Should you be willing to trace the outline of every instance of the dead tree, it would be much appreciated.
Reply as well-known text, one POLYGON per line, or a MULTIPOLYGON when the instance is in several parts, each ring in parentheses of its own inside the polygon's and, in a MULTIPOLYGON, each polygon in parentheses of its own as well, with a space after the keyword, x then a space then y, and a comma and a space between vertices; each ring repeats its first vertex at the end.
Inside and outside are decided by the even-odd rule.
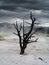
POLYGON ((25 33, 24 32, 25 31, 24 28, 24 20, 23 23, 23 38, 22 40, 21 32, 20 34, 22 27, 21 23, 20 26, 20 28, 17 27, 19 27, 17 21, 16 24, 14 24, 15 29, 17 30, 17 34, 15 33, 13 34, 18 35, 19 39, 20 49, 20 54, 24 54, 24 52, 26 48, 28 43, 35 42, 36 42, 38 38, 37 39, 33 41, 34 40, 30 41, 31 37, 35 37, 31 35, 35 34, 35 32, 32 32, 34 25, 34 21, 35 23, 36 18, 32 16, 32 12, 30 15, 30 18, 32 21, 31 25, 30 23, 26 22, 29 24, 30 24, 30 28, 29 32, 25 33), (23 42, 21 41, 23 40, 23 42))

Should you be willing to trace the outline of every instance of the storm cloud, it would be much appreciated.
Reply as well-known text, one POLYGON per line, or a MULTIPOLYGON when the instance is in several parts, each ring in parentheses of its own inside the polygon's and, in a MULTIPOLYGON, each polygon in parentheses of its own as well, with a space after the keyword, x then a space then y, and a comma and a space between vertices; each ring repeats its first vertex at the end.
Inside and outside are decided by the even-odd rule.
MULTIPOLYGON (((19 19, 24 20, 22 19, 27 20, 31 19, 30 18, 30 11, 32 11, 33 16, 39 21, 37 22, 44 23, 49 23, 49 11, 41 10, 33 10, 27 11, 27 9, 25 13, 24 10, 26 9, 21 9, 24 11, 20 13, 20 12, 9 11, 7 10, 0 10, 0 22, 7 22, 12 23, 16 22, 17 19, 19 19)), ((18 10, 19 10, 19 9, 18 8, 18 10)), ((20 11, 21 11, 21 10, 20 9, 20 11)), ((21 20, 19 20, 19 21, 20 21, 21 20)))
POLYGON ((0 9, 13 10, 17 9, 15 8, 18 7, 22 7, 30 9, 41 10, 49 10, 49 0, 0 0, 0 9))
POLYGON ((0 22, 9 22, 13 23, 11 22, 16 21, 16 18, 23 18, 21 19, 27 18, 25 19, 29 18, 29 14, 32 9, 33 16, 34 15, 38 20, 44 22, 42 21, 47 22, 49 22, 49 0, 0 0, 0 22))

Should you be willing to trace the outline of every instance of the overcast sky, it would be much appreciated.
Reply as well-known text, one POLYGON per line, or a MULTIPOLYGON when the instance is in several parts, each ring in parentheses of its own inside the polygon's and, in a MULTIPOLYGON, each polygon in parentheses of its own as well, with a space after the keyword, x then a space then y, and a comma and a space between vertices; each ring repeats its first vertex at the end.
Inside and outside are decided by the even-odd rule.
POLYGON ((38 10, 38 9, 42 10, 40 9, 45 10, 49 10, 49 0, 0 0, 0 9, 15 10, 17 6, 18 7, 24 7, 30 9, 34 9, 38 10))
POLYGON ((26 18, 26 19, 29 18, 29 14, 31 10, 33 14, 40 22, 44 22, 45 24, 45 22, 49 23, 49 0, 0 0, 0 22, 10 22, 11 23, 16 22, 16 18, 23 18, 21 19, 26 18))

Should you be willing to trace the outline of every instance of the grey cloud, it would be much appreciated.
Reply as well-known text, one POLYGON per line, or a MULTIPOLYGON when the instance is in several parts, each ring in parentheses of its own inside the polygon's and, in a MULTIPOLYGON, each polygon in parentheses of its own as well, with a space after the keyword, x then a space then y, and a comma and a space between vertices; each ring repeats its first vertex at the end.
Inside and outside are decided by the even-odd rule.
POLYGON ((37 9, 42 10, 49 10, 49 0, 0 0, 1 4, 0 2, 0 9, 15 10, 17 6, 18 7, 24 7, 30 9, 30 8, 33 9, 39 10, 37 9))
MULTIPOLYGON (((34 17, 35 15, 36 19, 42 22, 49 22, 49 11, 39 10, 31 10, 29 11, 24 12, 24 11, 20 13, 21 12, 16 11, 18 12, 16 12, 5 10, 0 10, 0 22, 10 22, 8 23, 12 22, 11 23, 16 21, 17 18, 24 19, 29 19, 29 17, 30 11, 32 11, 34 17)), ((21 8, 20 7, 20 9, 21 9, 21 8)), ((19 10, 19 9, 18 8, 18 10, 19 10)), ((24 9, 23 8, 23 10, 24 10, 24 9)))

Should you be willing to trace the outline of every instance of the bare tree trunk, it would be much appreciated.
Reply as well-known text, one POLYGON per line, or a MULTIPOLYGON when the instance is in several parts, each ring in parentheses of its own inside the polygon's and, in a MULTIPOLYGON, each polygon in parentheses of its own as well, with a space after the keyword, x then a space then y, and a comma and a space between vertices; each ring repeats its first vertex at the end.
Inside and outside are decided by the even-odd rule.
POLYGON ((22 44, 21 39, 19 36, 20 40, 19 38, 20 43, 19 41, 20 45, 20 54, 24 54, 23 42, 22 44))
POLYGON ((23 47, 20 47, 20 54, 24 54, 26 47, 26 45, 23 45, 23 47))
POLYGON ((26 46, 25 42, 21 43, 23 42, 20 42, 20 54, 24 54, 26 46))
POLYGON ((25 49, 22 47, 21 46, 20 53, 20 54, 24 54, 25 49))
MULTIPOLYGON (((22 44, 21 39, 19 39, 20 43, 20 54, 24 54, 25 50, 25 49, 27 46, 26 40, 25 42, 24 40, 22 44)), ((20 37, 19 36, 19 38, 20 38, 20 37)))

